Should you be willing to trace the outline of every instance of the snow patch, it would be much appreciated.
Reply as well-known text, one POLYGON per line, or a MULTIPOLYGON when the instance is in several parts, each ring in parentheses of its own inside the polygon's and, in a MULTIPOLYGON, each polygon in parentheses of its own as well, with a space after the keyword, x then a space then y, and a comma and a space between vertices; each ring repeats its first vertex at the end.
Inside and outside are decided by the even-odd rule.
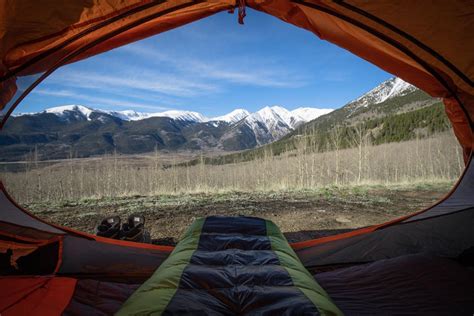
MULTIPOLYGON (((136 121, 156 117, 166 117, 177 120, 200 123, 208 123, 216 127, 223 122, 231 124, 235 124, 242 121, 250 127, 256 133, 264 134, 270 132, 273 139, 277 139, 285 135, 300 124, 310 121, 324 114, 330 113, 331 109, 323 109, 303 107, 290 111, 281 106, 267 106, 256 112, 252 113, 244 109, 237 109, 225 115, 211 118, 209 118, 197 112, 189 111, 171 110, 162 112, 150 113, 137 112, 133 110, 115 111, 110 111, 90 108, 82 105, 65 105, 47 109, 42 112, 55 114, 67 120, 72 114, 76 117, 81 116, 85 117, 87 120, 91 120, 91 114, 95 112, 110 115, 125 121, 136 121)), ((34 113, 27 113, 18 115, 34 115, 34 113)), ((105 118, 99 117, 100 121, 105 122, 105 118)))
POLYGON ((207 122, 208 120, 206 117, 201 114, 197 112, 189 111, 170 110, 168 111, 157 113, 151 113, 149 117, 167 117, 172 119, 185 121, 200 122, 207 122))
POLYGON ((357 107, 366 107, 370 104, 378 104, 383 102, 390 98, 398 96, 402 96, 414 91, 418 88, 408 83, 397 77, 388 80, 382 83, 367 93, 358 98, 350 103, 357 104, 357 107))
POLYGON ((96 111, 99 112, 104 112, 100 110, 94 110, 85 106, 81 105, 63 105, 65 106, 60 106, 47 109, 43 111, 45 113, 49 113, 57 115, 63 117, 65 117, 71 113, 77 113, 82 115, 86 117, 87 120, 90 120, 90 116, 92 112, 96 111))
POLYGON ((246 110, 244 109, 236 109, 231 112, 225 115, 216 117, 210 119, 210 121, 223 121, 232 124, 237 122, 243 119, 249 115, 251 114, 246 110))
POLYGON ((302 121, 307 122, 311 121, 321 116, 329 113, 333 111, 335 109, 324 109, 316 108, 304 107, 300 107, 290 112, 295 116, 296 116, 300 117, 302 121))

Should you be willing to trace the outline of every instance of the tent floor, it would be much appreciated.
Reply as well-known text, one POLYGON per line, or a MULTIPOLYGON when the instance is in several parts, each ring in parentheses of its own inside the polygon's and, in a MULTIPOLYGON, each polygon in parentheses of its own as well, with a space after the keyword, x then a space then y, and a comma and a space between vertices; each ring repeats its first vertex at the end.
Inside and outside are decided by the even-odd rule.
MULTIPOLYGON (((434 315, 472 315, 474 311, 474 269, 463 266, 451 260, 421 254, 405 256, 317 274, 316 279, 319 283, 329 294, 337 306, 347 315, 401 314, 434 315)), ((69 315, 109 315, 118 311, 122 304, 139 286, 138 284, 126 284, 88 280, 79 280, 74 295, 64 314, 69 315)))

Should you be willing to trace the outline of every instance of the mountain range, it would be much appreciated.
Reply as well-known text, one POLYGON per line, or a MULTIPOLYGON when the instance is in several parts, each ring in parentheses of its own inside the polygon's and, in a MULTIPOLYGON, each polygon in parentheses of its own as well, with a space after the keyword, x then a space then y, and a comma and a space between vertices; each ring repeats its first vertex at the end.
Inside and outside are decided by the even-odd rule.
MULTIPOLYGON (((236 109, 226 115, 208 118, 198 112, 174 110, 156 113, 144 113, 133 111, 107 111, 80 105, 68 105, 50 108, 38 113, 22 113, 10 118, 0 135, 0 147, 3 153, 0 159, 7 161, 23 160, 35 150, 38 159, 58 159, 72 157, 87 157, 115 152, 122 154, 139 154, 162 150, 172 151, 179 150, 198 150, 239 151, 238 156, 244 159, 257 155, 270 146, 274 154, 293 148, 296 140, 302 135, 317 134, 317 141, 321 147, 327 146, 330 131, 336 126, 344 127, 343 136, 349 139, 352 127, 361 123, 374 143, 406 140, 418 136, 425 136, 431 133, 444 130, 448 126, 441 102, 399 78, 391 78, 354 100, 336 110, 312 108, 300 108, 290 111, 280 106, 265 107, 253 113, 243 109, 236 109)), ((225 154, 218 159, 226 161, 237 155, 225 154)))
POLYGON ((21 113, 10 118, 0 136, 0 146, 3 152, 2 159, 10 161, 15 160, 23 160, 32 150, 36 150, 39 159, 58 159, 70 157, 87 157, 114 152, 122 154, 139 154, 159 150, 212 150, 235 151, 253 148, 278 140, 299 126, 321 115, 329 113, 332 109, 300 108, 290 111, 280 106, 265 107, 253 113, 243 109, 237 109, 223 116, 209 118, 197 112, 176 110, 154 113, 143 113, 129 110, 123 111, 108 111, 80 105, 66 105, 47 109, 37 113, 21 113))
POLYGON ((270 152, 274 155, 278 155, 284 152, 296 149, 302 140, 307 140, 309 146, 317 146, 311 150, 323 151, 333 149, 334 134, 337 129, 340 148, 347 148, 352 146, 358 130, 363 132, 365 138, 375 145, 383 143, 404 141, 416 138, 428 137, 434 134, 448 130, 451 126, 447 117, 441 100, 430 96, 421 90, 399 78, 391 78, 358 98, 348 103, 342 107, 299 126, 280 139, 269 144, 234 154, 228 154, 206 159, 207 163, 215 164, 230 163, 250 160, 262 157, 270 152))

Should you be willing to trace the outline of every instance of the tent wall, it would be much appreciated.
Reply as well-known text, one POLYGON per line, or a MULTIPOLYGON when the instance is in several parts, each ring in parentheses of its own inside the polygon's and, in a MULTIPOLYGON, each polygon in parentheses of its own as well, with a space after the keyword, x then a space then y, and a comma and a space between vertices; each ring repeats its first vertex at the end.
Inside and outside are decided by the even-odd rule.
POLYGON ((62 254, 62 263, 58 270, 58 275, 113 281, 126 283, 135 282, 142 282, 151 276, 153 273, 168 256, 171 252, 172 247, 151 247, 147 248, 127 247, 120 244, 108 244, 73 236, 65 236, 62 254))
MULTIPOLYGON (((106 280, 127 281, 142 281, 149 277, 168 256, 173 249, 172 247, 115 240, 95 236, 46 223, 24 210, 15 203, 1 187, 0 194, 0 253, 5 253, 8 249, 12 250, 15 261, 22 257, 26 261, 30 261, 27 256, 52 243, 58 243, 59 247, 54 250, 55 265, 54 272, 66 276, 73 276, 81 278, 99 277, 106 280)), ((38 260, 33 254, 30 260, 38 260)))
POLYGON ((424 253, 442 257, 455 258, 474 245, 474 235, 472 229, 472 223, 474 223, 474 207, 466 209, 449 215, 394 225, 369 233, 310 246, 296 250, 297 255, 306 267, 370 262, 409 254, 424 253))
MULTIPOLYGON (((5 190, 1 188, 0 193, 0 205, 2 206, 0 214, 0 223, 7 223, 18 227, 29 228, 50 234, 50 236, 58 234, 64 234, 64 231, 58 229, 50 225, 40 221, 19 209, 6 194, 5 190)), ((20 232, 17 232, 18 235, 24 235, 20 232)))
POLYGON ((305 266, 319 266, 352 263, 370 262, 382 259, 392 258, 402 255, 420 253, 428 253, 438 256, 455 258, 463 252, 474 245, 474 233, 472 227, 474 220, 474 201, 472 197, 474 190, 474 164, 471 158, 466 171, 454 190, 442 201, 428 209, 417 214, 396 220, 391 223, 378 225, 340 235, 297 243, 292 245, 305 266))

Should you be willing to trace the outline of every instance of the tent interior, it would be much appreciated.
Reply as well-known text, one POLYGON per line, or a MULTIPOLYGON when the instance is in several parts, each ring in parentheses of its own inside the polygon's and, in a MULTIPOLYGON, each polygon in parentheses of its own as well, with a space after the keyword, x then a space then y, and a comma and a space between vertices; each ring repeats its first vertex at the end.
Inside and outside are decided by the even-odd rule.
POLYGON ((4 2, 0 7, 0 90, 1 128, 18 105, 38 84, 60 67, 180 26, 222 11, 238 11, 239 22, 243 22, 246 6, 312 32, 321 39, 339 46, 416 86, 435 97, 442 98, 455 134, 463 149, 466 166, 464 173, 448 196, 425 210, 384 223, 333 236, 289 244, 272 222, 254 218, 227 218, 213 217, 197 220, 176 247, 145 244, 103 238, 45 222, 18 205, 0 181, 0 314, 84 315, 173 313, 230 314, 399 314, 472 315, 474 310, 474 167, 472 156, 474 141, 474 64, 472 58, 474 47, 474 2, 458 0, 432 2, 429 6, 420 0, 395 4, 391 1, 259 0, 222 0, 210 1, 168 0, 123 2, 118 0, 65 2, 54 0, 44 3, 22 0, 4 2), (9 270, 10 262, 10 256, 16 263, 18 270, 9 270))

